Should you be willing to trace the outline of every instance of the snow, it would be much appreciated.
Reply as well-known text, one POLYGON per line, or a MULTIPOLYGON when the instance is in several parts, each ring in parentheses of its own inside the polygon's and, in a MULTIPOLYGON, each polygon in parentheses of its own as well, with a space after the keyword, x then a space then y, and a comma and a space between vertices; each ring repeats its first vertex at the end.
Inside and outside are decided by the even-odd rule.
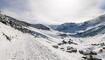
POLYGON ((64 30, 62 30, 60 31, 55 29, 51 27, 50 26, 50 30, 46 30, 38 29, 34 27, 28 26, 29 27, 24 27, 32 31, 36 32, 40 34, 38 37, 36 37, 33 35, 31 35, 27 33, 23 33, 18 30, 15 29, 7 25, 5 25, 2 23, 0 23, 0 60, 85 60, 81 57, 87 56, 88 55, 84 55, 79 52, 82 51, 86 53, 88 53, 92 51, 97 53, 98 54, 93 56, 95 57, 103 60, 105 60, 105 49, 102 48, 105 47, 105 45, 103 45, 103 43, 105 44, 105 30, 103 29, 104 30, 100 32, 100 31, 95 36, 79 37, 74 37, 68 35, 71 34, 76 34, 78 32, 82 33, 85 32, 85 34, 90 32, 94 34, 97 33, 98 28, 100 30, 100 27, 98 26, 104 26, 104 21, 97 20, 98 18, 94 21, 88 21, 89 25, 87 23, 83 28, 79 28, 82 24, 69 23, 62 25, 64 24, 55 27, 55 28, 59 27, 57 28, 62 29, 66 27, 68 28, 64 30), (78 51, 74 52, 67 52, 67 47, 72 47, 72 49, 76 49, 78 51), (66 34, 69 36, 60 36, 60 34, 66 34), (45 38, 40 36, 42 34, 42 35, 47 37, 49 38, 45 38), (73 31, 73 33, 70 33, 70 30, 71 29, 74 29, 72 30, 71 31, 71 32, 73 31), (72 43, 68 43, 69 40, 73 42, 72 43), (59 47, 57 48, 52 47, 55 46, 54 45, 59 47), (66 41, 66 43, 61 42, 63 41, 66 41), (62 43, 62 45, 59 45, 59 43, 62 43), (60 49, 63 48, 64 48, 64 50, 60 49), (102 50, 102 52, 99 51, 102 50), (71 25, 73 26, 70 26, 71 25), (97 32, 94 32, 95 31, 97 32))
MULTIPOLYGON (((81 50, 88 52, 93 51, 94 51, 98 53, 100 49, 102 49, 103 46, 93 46, 90 44, 99 44, 105 42, 105 38, 104 40, 105 36, 105 34, 100 34, 93 37, 78 38, 72 37, 68 36, 70 37, 66 37, 63 39, 57 35, 60 33, 61 33, 61 32, 53 30, 49 31, 43 30, 39 30, 31 27, 28 29, 34 30, 32 31, 36 31, 47 36, 48 37, 50 38, 46 40, 47 39, 42 38, 39 42, 46 46, 50 49, 54 51, 53 52, 58 54, 58 56, 61 56, 63 53, 64 56, 63 57, 65 57, 71 60, 71 59, 74 60, 79 60, 84 59, 82 57, 84 56, 78 52, 81 50), (62 41, 63 40, 64 40, 68 41, 69 39, 74 40, 72 41, 76 43, 79 45, 70 44, 72 45, 66 44, 58 47, 60 48, 56 49, 55 49, 50 46, 52 45, 56 45, 62 41), (61 48, 65 48, 66 50, 67 46, 70 46, 77 49, 78 50, 77 53, 69 53, 65 51, 67 50, 63 51, 59 49, 61 48), (49 42, 50 40, 50 44, 49 42)), ((103 49, 103 53, 96 55, 94 57, 98 58, 102 58, 100 59, 105 60, 104 50, 103 49)), ((38 40, 41 38, 36 39, 38 40)), ((62 59, 64 58, 60 58, 62 59)))
POLYGON ((62 57, 59 56, 46 46, 45 46, 38 41, 42 39, 40 38, 35 38, 35 37, 28 34, 26 34, 12 28, 1 23, 0 24, 0 60, 64 60, 64 59, 66 60, 66 58, 62 56, 62 53, 61 55, 62 57), (2 33, 4 33, 9 36, 12 40, 10 41, 8 41, 2 33))

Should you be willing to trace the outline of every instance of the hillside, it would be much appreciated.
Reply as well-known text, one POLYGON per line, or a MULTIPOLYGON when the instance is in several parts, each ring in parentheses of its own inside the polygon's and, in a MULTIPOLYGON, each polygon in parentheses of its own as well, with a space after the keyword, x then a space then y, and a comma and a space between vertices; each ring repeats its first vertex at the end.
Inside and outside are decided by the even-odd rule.
POLYGON ((22 21, 16 19, 6 15, 0 14, 0 46, 1 44, 0 51, 0 60, 105 60, 105 33, 105 27, 104 25, 105 21, 105 16, 103 15, 96 18, 92 20, 84 22, 85 23, 77 23, 79 24, 73 23, 66 23, 59 25, 52 25, 36 24, 32 24, 22 21))
MULTIPOLYGON (((12 26, 8 24, 8 21, 6 25, 4 25, 6 24, 2 22, 2 23, 0 22, 0 56, 0 60, 62 60, 66 59, 67 60, 64 56, 61 55, 61 57, 59 54, 55 53, 57 51, 51 51, 54 49, 51 47, 52 49, 47 48, 51 46, 46 46, 39 41, 39 40, 43 40, 42 41, 46 39, 40 38, 42 37, 38 38, 40 37, 34 37, 38 35, 29 35, 31 34, 29 30, 29 33, 27 30, 29 29, 23 29, 22 25, 17 23, 17 25, 13 26, 13 28, 9 26, 12 26), (19 28, 21 27, 21 31, 19 28), (18 26, 19 24, 20 26, 18 26)), ((26 27, 24 23, 23 25, 25 26, 24 28, 26 27)), ((14 24, 13 22, 12 24, 14 24)), ((3 20, 0 20, 1 21, 3 20)))
POLYGON ((105 15, 102 15, 91 20, 82 23, 79 23, 77 24, 77 23, 64 23, 65 24, 57 25, 55 26, 55 25, 51 26, 54 30, 60 31, 60 32, 64 32, 64 33, 70 33, 70 36, 73 36, 73 37, 89 37, 90 36, 91 37, 91 36, 95 36, 99 34, 104 34, 105 33, 105 15), (55 27, 55 28, 54 28, 55 27))

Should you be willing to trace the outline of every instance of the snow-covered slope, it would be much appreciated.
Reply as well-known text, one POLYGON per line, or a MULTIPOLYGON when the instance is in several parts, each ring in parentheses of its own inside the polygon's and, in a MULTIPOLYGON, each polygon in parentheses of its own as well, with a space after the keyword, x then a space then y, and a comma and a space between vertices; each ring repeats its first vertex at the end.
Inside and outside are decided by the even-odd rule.
POLYGON ((79 24, 73 23, 67 23, 60 25, 52 25, 34 24, 30 24, 26 22, 20 21, 13 18, 12 17, 1 14, 0 15, 0 60, 105 60, 105 33, 105 25, 104 27, 105 19, 105 15, 100 16, 90 21, 87 21, 83 23, 77 23, 79 24))
POLYGON ((79 37, 83 37, 94 36, 100 34, 104 34, 105 32, 105 15, 102 15, 94 19, 81 23, 66 23, 59 25, 55 25, 51 26, 53 29, 61 32, 67 33, 71 33, 70 36, 79 37))
POLYGON ((50 46, 50 45, 47 46, 41 43, 40 40, 46 40, 46 39, 39 37, 41 38, 33 36, 29 34, 21 32, 21 29, 20 31, 11 27, 8 25, 6 25, 0 22, 0 60, 68 60, 68 58, 67 58, 61 54, 55 53, 57 52, 52 50, 54 49, 51 47, 50 46), (48 48, 49 47, 51 48, 48 48))

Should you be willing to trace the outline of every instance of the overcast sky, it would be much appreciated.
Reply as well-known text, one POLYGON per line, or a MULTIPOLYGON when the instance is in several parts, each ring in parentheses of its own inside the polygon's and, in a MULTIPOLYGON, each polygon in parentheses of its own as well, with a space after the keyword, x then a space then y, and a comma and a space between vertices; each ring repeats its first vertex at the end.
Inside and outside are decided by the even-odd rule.
POLYGON ((21 20, 27 21, 33 23, 39 22, 44 23, 58 23, 73 22, 82 22, 96 17, 102 14, 104 14, 105 10, 105 0, 0 0, 0 9, 6 14, 21 20))

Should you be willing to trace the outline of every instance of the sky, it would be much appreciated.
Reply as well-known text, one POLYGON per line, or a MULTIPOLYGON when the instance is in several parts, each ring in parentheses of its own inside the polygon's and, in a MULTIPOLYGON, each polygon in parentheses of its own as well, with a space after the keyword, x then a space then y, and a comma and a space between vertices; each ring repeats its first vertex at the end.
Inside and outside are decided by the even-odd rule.
POLYGON ((0 0, 0 10, 7 15, 11 16, 20 20, 26 21, 32 23, 43 23, 52 24, 50 23, 54 24, 52 23, 58 24, 71 22, 75 22, 78 23, 93 19, 94 18, 101 15, 105 13, 105 0, 0 0))

